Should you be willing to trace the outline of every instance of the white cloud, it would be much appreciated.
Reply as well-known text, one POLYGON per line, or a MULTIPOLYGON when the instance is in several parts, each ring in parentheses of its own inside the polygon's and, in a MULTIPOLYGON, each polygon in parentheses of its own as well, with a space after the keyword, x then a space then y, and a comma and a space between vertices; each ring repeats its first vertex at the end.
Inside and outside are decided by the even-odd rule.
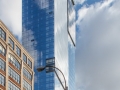
MULTIPOLYGON (((76 69, 77 75, 76 73, 77 78, 76 79, 78 90, 120 90, 120 69, 119 71, 120 65, 120 34, 119 36, 120 30, 120 0, 105 0, 107 1, 100 2, 90 6, 84 6, 78 11, 78 15, 79 17, 77 21, 77 23, 80 27, 79 26, 80 32, 80 37, 78 41, 77 40, 76 59, 76 69)), ((12 32, 14 35, 18 36, 18 39, 21 40, 21 34, 22 36, 21 27, 21 0, 0 0, 0 18, 12 32)), ((77 0, 74 2, 81 4, 82 4, 87 0, 77 0)))
POLYGON ((22 31, 21 25, 22 21, 21 20, 21 11, 22 7, 21 6, 22 0, 0 0, 0 18, 5 24, 13 34, 17 36, 20 41, 21 41, 22 32, 21 29, 22 31))
POLYGON ((81 8, 78 12, 78 16, 77 25, 79 26, 80 32, 78 35, 80 36, 80 37, 77 42, 76 57, 76 73, 77 71, 76 77, 77 75, 76 79, 78 90, 120 90, 120 9, 120 0, 106 0, 102 2, 96 3, 93 5, 89 6, 85 6, 81 8))
POLYGON ((87 0, 75 0, 75 3, 78 4, 82 4, 87 0))

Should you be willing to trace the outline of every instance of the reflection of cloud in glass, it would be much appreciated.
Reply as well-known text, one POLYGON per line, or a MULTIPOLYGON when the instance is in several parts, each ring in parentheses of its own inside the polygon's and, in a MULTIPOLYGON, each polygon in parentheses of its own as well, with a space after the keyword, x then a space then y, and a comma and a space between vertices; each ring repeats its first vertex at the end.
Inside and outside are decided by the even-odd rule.
POLYGON ((75 4, 82 4, 86 1, 88 0, 74 0, 75 4))
MULTIPOLYGON (((54 19, 54 25, 55 23, 54 28, 55 30, 54 31, 55 35, 54 33, 55 37, 55 61, 56 59, 55 63, 55 66, 59 68, 64 74, 67 81, 67 86, 68 84, 68 40, 67 25, 67 0, 55 0, 54 3, 55 3, 54 16, 55 14, 54 19), (62 14, 61 12, 62 10, 62 14)), ((58 78, 55 78, 55 90, 62 90, 62 88, 60 82, 59 83, 58 78)), ((56 72, 60 75, 59 76, 63 83, 64 85, 64 81, 63 77, 59 71, 56 72)))
POLYGON ((42 58, 42 52, 39 54, 39 51, 38 50, 36 50, 36 46, 38 42, 37 42, 37 40, 35 40, 35 38, 33 34, 35 33, 32 30, 28 30, 26 28, 23 28, 24 33, 23 33, 23 37, 25 37, 22 39, 23 41, 22 42, 26 43, 26 44, 24 44, 24 46, 26 49, 29 48, 29 52, 34 59, 34 64, 36 69, 38 67, 41 66, 42 63, 38 63, 39 60, 38 59, 39 59, 38 57, 40 55, 41 58, 42 58), (28 39, 24 39, 24 38, 28 38, 28 39), (28 37, 29 37, 29 38, 28 37), (27 41, 26 41, 27 40, 27 41))
POLYGON ((44 9, 48 7, 49 7, 49 0, 36 0, 37 5, 41 8, 39 9, 44 9))
POLYGON ((76 37, 75 31, 76 33, 75 28, 75 11, 73 6, 71 2, 69 0, 68 5, 68 17, 69 21, 68 19, 69 23, 68 21, 69 27, 69 29, 68 27, 70 35, 73 42, 75 44, 76 43, 75 39, 76 39, 75 35, 76 37))

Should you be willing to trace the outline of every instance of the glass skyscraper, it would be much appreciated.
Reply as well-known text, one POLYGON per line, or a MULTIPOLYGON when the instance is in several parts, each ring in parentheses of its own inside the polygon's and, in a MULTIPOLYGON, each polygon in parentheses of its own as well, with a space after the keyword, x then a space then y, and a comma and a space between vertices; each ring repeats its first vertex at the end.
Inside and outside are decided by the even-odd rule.
POLYGON ((64 86, 64 80, 60 72, 56 70, 56 74, 54 71, 54 69, 48 68, 45 70, 41 72, 38 72, 36 69, 41 66, 50 65, 52 65, 58 67, 64 74, 67 81, 68 90, 75 90, 75 43, 76 45, 75 38, 76 40, 75 20, 74 1, 72 0, 22 0, 22 44, 33 57, 35 61, 35 69, 34 90, 62 90, 62 86, 61 86, 59 81, 56 75, 60 75, 59 76, 64 86))

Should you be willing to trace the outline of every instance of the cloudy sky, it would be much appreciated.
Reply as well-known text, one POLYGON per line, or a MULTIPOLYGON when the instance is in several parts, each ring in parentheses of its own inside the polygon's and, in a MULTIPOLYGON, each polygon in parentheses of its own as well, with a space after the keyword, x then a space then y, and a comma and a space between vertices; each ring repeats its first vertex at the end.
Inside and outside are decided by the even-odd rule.
MULTIPOLYGON (((76 90, 120 90, 120 34, 120 0, 76 0, 76 7, 75 5, 76 13, 77 37, 76 58, 76 90)), ((21 39, 21 0, 0 0, 0 18, 7 26, 20 41, 21 39)))

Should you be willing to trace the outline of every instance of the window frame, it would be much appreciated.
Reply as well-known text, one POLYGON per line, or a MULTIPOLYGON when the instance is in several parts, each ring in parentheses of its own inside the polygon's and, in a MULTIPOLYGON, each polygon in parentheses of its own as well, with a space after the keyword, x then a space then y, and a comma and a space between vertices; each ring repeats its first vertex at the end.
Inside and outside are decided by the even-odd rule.
POLYGON ((9 41, 8 41, 12 49, 14 50, 14 42, 9 36, 9 41))
POLYGON ((23 74, 28 80, 32 81, 32 76, 33 76, 27 69, 23 68, 23 74))
POLYGON ((23 61, 27 64, 27 57, 23 52, 23 61), (25 57, 26 59, 24 59, 25 57))
POLYGON ((0 85, 5 86, 5 78, 1 73, 0 76, 0 85))
POLYGON ((0 38, 1 38, 6 41, 6 33, 0 26, 0 38))
POLYGON ((5 61, 0 58, 0 69, 4 71, 6 71, 6 65, 5 61))
POLYGON ((1 53, 4 57, 6 54, 6 50, 0 42, 0 55, 1 53))
POLYGON ((20 90, 17 86, 10 81, 8 81, 8 90, 14 89, 15 90, 20 90), (15 88, 10 88, 13 87, 15 88))
POLYGON ((21 69, 21 64, 20 63, 13 55, 9 54, 8 55, 8 61, 11 63, 19 70, 21 69))
POLYGON ((16 54, 19 56, 21 56, 21 50, 16 44, 16 54))
POLYGON ((8 75, 18 83, 20 84, 20 80, 21 82, 20 78, 21 78, 19 74, 14 70, 10 67, 9 67, 8 71, 8 75))
POLYGON ((28 65, 32 70, 32 62, 29 58, 28 61, 28 65))
POLYGON ((27 89, 26 88, 28 89, 26 90, 32 90, 32 86, 25 80, 23 78, 23 88, 27 89))

